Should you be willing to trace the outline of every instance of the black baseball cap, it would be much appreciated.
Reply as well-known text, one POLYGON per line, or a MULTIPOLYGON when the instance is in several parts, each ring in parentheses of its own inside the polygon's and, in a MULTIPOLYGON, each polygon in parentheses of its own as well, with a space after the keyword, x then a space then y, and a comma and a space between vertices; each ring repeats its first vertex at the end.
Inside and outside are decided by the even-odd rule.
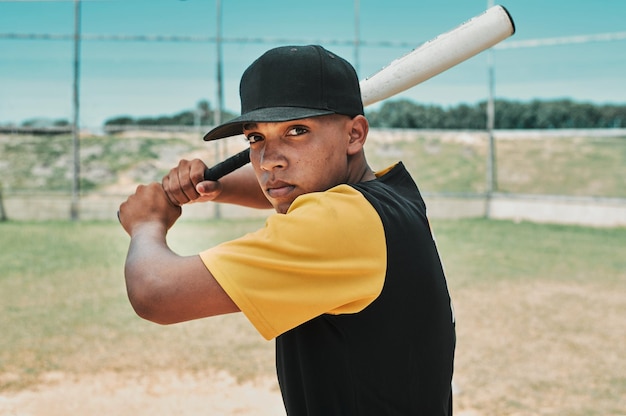
POLYGON ((249 66, 242 76, 240 84, 241 115, 209 131, 204 137, 205 142, 243 133, 243 124, 257 122, 280 122, 332 114, 340 114, 352 117, 364 114, 358 77, 352 65, 342 58, 318 45, 285 46, 272 49, 266 52, 249 66))

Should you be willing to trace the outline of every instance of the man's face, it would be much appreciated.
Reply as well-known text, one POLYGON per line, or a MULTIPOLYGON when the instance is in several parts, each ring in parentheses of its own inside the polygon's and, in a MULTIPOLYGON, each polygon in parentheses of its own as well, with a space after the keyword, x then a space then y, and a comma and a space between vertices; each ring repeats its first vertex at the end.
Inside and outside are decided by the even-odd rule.
POLYGON ((292 202, 300 195, 312 192, 324 191, 347 181, 349 176, 348 165, 348 149, 350 138, 350 118, 345 116, 330 115, 284 122, 261 123, 245 124, 244 133, 250 144, 250 159, 258 181, 265 195, 278 213, 286 213, 292 202))

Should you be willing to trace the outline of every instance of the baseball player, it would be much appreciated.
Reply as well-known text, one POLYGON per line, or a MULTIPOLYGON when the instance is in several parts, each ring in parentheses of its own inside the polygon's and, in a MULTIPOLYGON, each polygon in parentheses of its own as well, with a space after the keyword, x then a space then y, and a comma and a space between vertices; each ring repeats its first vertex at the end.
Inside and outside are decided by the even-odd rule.
POLYGON ((446 281, 419 189, 401 162, 375 172, 368 164, 363 150, 368 133, 357 75, 348 61, 317 45, 280 47, 267 51, 247 68, 240 83, 241 115, 207 132, 205 141, 243 134, 250 145, 250 165, 213 182, 202 179, 206 165, 198 160, 180 162, 161 182, 139 187, 120 207, 120 222, 131 238, 125 269, 129 298, 137 313, 150 321, 167 324, 241 311, 265 339, 276 339, 276 372, 288 415, 452 415, 451 384, 455 344, 455 323, 446 281), (180 216, 182 204, 208 200, 274 209, 261 230, 209 248, 193 256, 179 256, 167 246, 166 234, 180 216))

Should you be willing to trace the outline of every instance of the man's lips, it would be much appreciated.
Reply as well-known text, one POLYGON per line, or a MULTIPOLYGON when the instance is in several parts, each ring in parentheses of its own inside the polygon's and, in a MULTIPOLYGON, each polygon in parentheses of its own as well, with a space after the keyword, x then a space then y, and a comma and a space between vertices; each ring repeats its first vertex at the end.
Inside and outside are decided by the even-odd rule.
POLYGON ((272 198, 280 198, 285 196, 295 189, 295 186, 285 182, 279 181, 275 181, 270 183, 266 184, 266 191, 268 195, 272 198))

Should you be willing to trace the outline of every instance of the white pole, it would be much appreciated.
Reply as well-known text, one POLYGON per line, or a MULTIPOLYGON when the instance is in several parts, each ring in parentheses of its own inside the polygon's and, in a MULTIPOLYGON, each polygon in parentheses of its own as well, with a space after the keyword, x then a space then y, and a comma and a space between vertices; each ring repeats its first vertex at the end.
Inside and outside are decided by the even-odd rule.
MULTIPOLYGON (((487 52, 488 78, 488 93, 489 91, 487 106, 486 110, 487 114, 486 128, 489 142, 488 144, 486 194, 486 202, 485 217, 490 218, 491 202, 492 195, 497 189, 497 180, 495 140, 493 131, 495 123, 495 114, 494 95, 495 85, 493 48, 490 48, 487 52)), ((487 8, 493 7, 493 0, 488 0, 487 8)))
POLYGON ((80 19, 81 15, 80 6, 80 0, 74 0, 74 44, 73 89, 73 126, 72 130, 73 142, 73 170, 72 193, 70 211, 70 216, 71 220, 79 220, 79 204, 80 182, 80 151, 79 128, 79 87, 80 47, 80 19))
MULTIPOLYGON (((216 44, 217 66, 216 70, 217 78, 217 105, 215 106, 214 121, 215 126, 222 124, 223 97, 223 85, 222 62, 222 34, 221 25, 222 21, 221 0, 216 0, 216 44)), ((216 164, 222 160, 221 149, 221 141, 217 139, 214 143, 215 161, 216 164)), ((221 219, 221 208, 219 203, 214 203, 214 219, 221 219)))
POLYGON ((355 27, 354 50, 354 66, 357 73, 359 75, 360 67, 360 0, 354 0, 354 21, 355 27))

